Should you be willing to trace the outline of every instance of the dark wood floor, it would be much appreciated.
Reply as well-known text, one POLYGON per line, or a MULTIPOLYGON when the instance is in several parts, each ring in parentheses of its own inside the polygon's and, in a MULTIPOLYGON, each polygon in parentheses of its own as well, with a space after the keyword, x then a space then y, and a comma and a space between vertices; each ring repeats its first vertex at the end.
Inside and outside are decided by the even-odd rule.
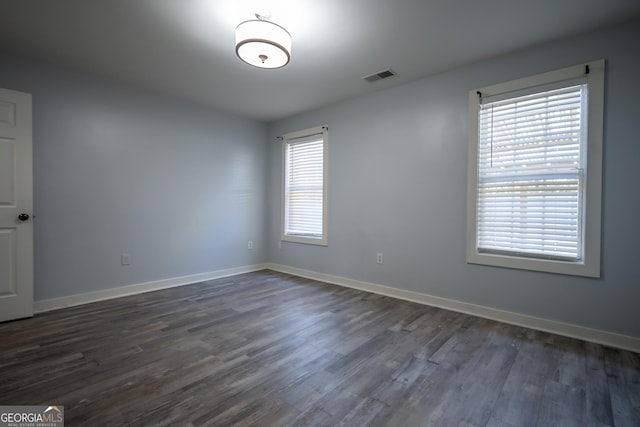
POLYGON ((240 425, 271 426, 298 425, 464 426, 640 426, 640 355, 546 333, 268 271, 260 272, 55 311, 0 325, 0 404, 64 404, 66 426, 165 425, 169 426, 240 425))

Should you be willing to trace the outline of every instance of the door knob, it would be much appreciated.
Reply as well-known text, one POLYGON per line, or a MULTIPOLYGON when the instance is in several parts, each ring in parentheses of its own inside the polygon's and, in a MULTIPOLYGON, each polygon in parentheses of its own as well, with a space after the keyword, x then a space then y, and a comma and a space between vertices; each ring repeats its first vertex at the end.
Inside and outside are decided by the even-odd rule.
POLYGON ((21 213, 20 215, 19 213, 18 219, 21 221, 25 221, 29 219, 29 215, 25 213, 21 213))

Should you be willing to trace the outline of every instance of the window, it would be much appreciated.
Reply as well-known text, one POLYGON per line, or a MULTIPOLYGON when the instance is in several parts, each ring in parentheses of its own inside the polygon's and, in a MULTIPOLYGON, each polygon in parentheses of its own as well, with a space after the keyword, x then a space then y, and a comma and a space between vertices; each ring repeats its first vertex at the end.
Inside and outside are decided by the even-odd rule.
POLYGON ((327 245, 326 197, 327 181, 327 127, 323 126, 283 135, 283 205, 282 232, 281 239, 287 241, 320 245, 327 245))
POLYGON ((567 274, 600 277, 600 225, 604 60, 471 91, 469 96, 470 108, 468 226, 467 261, 473 263, 567 274))

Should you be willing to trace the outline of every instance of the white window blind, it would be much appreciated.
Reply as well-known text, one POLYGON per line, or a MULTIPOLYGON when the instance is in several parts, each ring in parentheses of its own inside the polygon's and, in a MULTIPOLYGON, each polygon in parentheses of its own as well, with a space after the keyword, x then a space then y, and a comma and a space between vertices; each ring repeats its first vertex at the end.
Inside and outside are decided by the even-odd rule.
POLYGON ((479 111, 477 210, 477 251, 482 252, 575 261, 583 258, 583 194, 586 152, 586 83, 495 101, 483 101, 479 111))
POLYGON ((284 192, 285 199, 284 234, 288 236, 296 236, 317 239, 323 239, 323 229, 324 179, 323 175, 324 167, 324 143, 323 134, 317 134, 286 141, 285 149, 285 178, 284 192))

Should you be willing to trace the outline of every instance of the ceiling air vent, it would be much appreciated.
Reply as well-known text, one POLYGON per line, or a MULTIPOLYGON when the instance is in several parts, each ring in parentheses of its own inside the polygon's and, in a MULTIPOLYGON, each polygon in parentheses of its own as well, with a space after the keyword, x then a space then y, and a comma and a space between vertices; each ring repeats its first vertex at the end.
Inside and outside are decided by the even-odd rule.
POLYGON ((396 73, 389 69, 387 69, 382 71, 363 77, 363 79, 369 82, 373 82, 391 77, 395 75, 396 75, 396 73))

